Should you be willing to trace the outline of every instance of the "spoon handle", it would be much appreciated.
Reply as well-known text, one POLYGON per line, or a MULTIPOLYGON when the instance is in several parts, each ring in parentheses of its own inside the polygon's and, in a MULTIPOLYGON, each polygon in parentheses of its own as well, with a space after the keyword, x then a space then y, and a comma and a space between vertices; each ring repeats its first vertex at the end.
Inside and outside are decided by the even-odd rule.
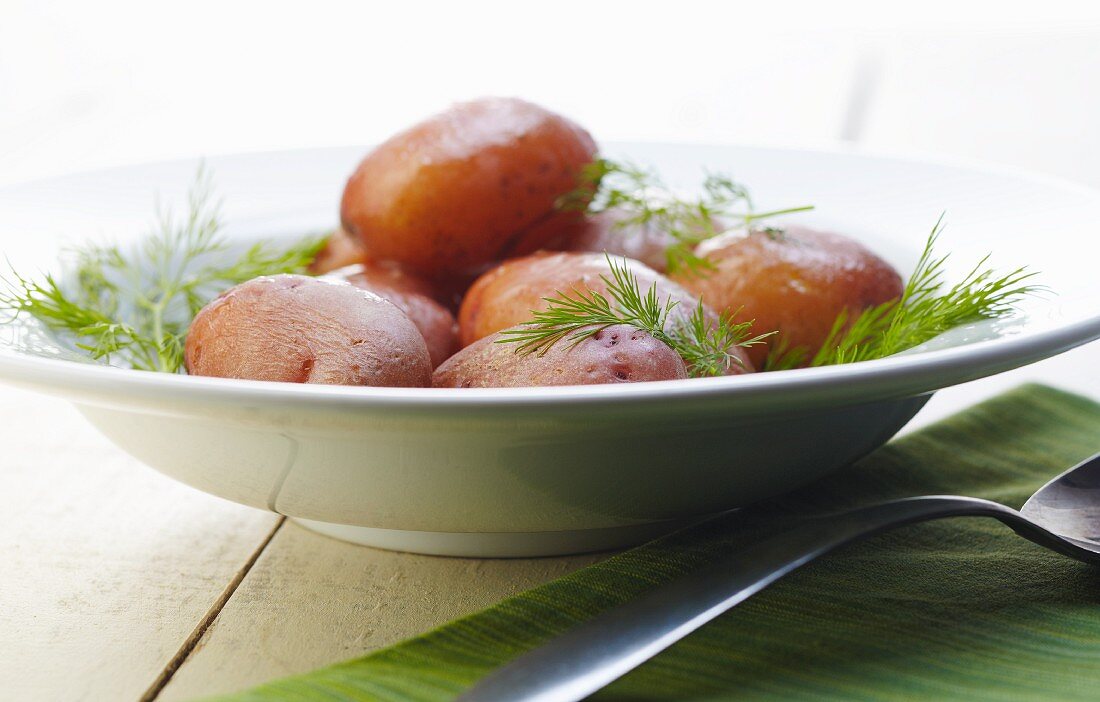
POLYGON ((950 496, 930 496, 904 499, 795 522, 789 528, 748 547, 725 554, 703 568, 695 570, 608 611, 520 657, 483 678, 458 699, 483 702, 569 702, 587 697, 718 616, 801 566, 845 544, 898 526, 934 519, 959 516, 982 516, 1000 519, 1024 537, 1065 554, 1080 557, 1074 547, 1005 506, 982 499, 950 496))

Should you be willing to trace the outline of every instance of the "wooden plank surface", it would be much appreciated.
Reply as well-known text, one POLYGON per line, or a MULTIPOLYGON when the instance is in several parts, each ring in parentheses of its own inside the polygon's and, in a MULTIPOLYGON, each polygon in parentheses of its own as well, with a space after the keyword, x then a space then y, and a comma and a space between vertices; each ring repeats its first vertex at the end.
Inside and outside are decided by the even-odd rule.
POLYGON ((66 402, 0 387, 0 609, 0 698, 8 700, 138 700, 157 678, 279 520, 277 516, 229 503, 183 486, 149 470, 108 443, 66 402))
POLYGON ((413 635, 496 602, 509 595, 557 577, 604 557, 599 554, 561 558, 492 560, 434 557, 384 551, 340 542, 311 532, 289 521, 280 530, 184 665, 174 676, 158 700, 166 702, 237 690, 277 677, 305 671, 362 654, 413 635))

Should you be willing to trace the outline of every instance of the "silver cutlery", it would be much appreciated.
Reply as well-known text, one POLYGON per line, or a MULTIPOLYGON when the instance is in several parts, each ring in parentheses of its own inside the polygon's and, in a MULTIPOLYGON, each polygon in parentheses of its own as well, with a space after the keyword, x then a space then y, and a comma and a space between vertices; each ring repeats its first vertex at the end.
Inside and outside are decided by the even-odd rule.
POLYGON ((587 697, 746 599, 803 565, 848 543, 904 525, 949 517, 989 517, 1001 521, 1023 537, 1049 549, 1087 563, 1100 565, 1100 453, 1045 484, 1018 511, 988 500, 957 496, 925 496, 895 500, 836 514, 808 517, 783 523, 782 531, 735 551, 607 611, 492 672, 460 696, 458 700, 485 702, 570 702, 587 697))

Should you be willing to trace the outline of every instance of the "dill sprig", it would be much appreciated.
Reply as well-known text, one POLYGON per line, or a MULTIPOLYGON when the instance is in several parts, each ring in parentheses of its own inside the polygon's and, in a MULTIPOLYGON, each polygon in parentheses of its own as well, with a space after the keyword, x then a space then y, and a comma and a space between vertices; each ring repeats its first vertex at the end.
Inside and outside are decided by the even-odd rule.
POLYGON ((611 299, 594 290, 573 288, 569 294, 558 291, 555 296, 544 298, 548 305, 545 311, 533 311, 531 322, 503 332, 497 343, 518 343, 517 353, 541 355, 558 342, 568 343, 572 347, 612 325, 626 324, 648 333, 678 353, 684 361, 692 377, 722 375, 735 365, 743 365, 735 350, 760 343, 771 334, 749 336, 752 322, 734 323, 728 315, 721 315, 716 323, 709 318, 701 301, 687 317, 671 314, 679 303, 671 298, 660 300, 655 283, 644 294, 637 279, 625 262, 621 263, 606 255, 611 275, 601 275, 611 299))
POLYGON ((627 162, 598 159, 582 170, 579 187, 560 198, 557 204, 559 209, 587 212, 593 214, 613 210, 626 214, 614 224, 618 229, 634 225, 656 227, 668 233, 673 241, 665 251, 668 271, 700 274, 715 267, 710 261, 695 254, 695 248, 698 244, 723 232, 730 226, 739 225, 746 226, 760 220, 781 215, 812 210, 812 205, 755 213, 748 189, 725 174, 707 172, 704 178, 701 195, 694 198, 683 198, 669 188, 655 171, 627 162))
POLYGON ((170 209, 158 210, 156 229, 130 252, 119 247, 90 245, 71 251, 72 271, 61 280, 49 273, 36 280, 12 270, 8 277, 0 276, 0 308, 9 312, 9 322, 26 315, 72 338, 73 344, 98 360, 150 371, 178 372, 183 364, 183 345, 190 322, 200 309, 222 289, 262 275, 303 272, 325 243, 323 237, 309 237, 280 249, 258 242, 227 263, 229 244, 221 235, 220 203, 212 199, 211 178, 201 166, 189 195, 187 216, 178 219, 170 209))
POLYGON ((960 282, 950 286, 944 281, 944 267, 949 255, 936 256, 934 249, 944 227, 942 214, 931 232, 900 298, 864 310, 852 319, 846 309, 836 317, 829 334, 819 350, 811 358, 806 348, 791 349, 780 343, 769 355, 764 370, 778 370, 802 366, 809 356, 809 366, 835 365, 887 357, 922 344, 951 329, 984 320, 1004 318, 1012 315, 1020 298, 1046 289, 1029 283, 1036 274, 1021 267, 1001 275, 986 266, 989 259, 988 254, 977 262, 960 282))

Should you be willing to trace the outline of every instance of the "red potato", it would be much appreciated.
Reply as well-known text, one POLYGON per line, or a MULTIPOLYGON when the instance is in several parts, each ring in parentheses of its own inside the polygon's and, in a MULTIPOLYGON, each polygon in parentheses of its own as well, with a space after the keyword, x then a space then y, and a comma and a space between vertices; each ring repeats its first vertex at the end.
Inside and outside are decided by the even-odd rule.
POLYGON ((615 325, 602 330, 572 347, 567 343, 557 343, 542 355, 517 353, 518 344, 496 342, 502 337, 499 333, 483 338, 454 355, 438 368, 433 375, 433 387, 453 388, 553 386, 637 382, 686 378, 687 374, 682 360, 673 350, 647 333, 626 325, 615 325))
POLYGON ((193 320, 185 345, 185 365, 192 375, 299 383, 412 387, 429 386, 432 367, 425 341, 413 323, 397 307, 379 297, 345 283, 292 275, 254 278, 227 291, 203 308, 193 320))
POLYGON ((843 236, 792 225, 782 230, 732 231, 700 244, 695 252, 715 264, 716 270, 693 275, 672 276, 686 288, 698 294, 715 309, 735 315, 740 322, 755 319, 754 334, 778 329, 780 335, 749 349, 749 356, 758 368, 762 365, 770 348, 781 339, 791 348, 805 347, 812 356, 827 338, 838 314, 846 308, 853 316, 864 309, 901 297, 903 281, 895 269, 858 242, 843 236))
POLYGON ((323 247, 309 267, 309 272, 313 275, 321 275, 342 268, 367 261, 366 251, 358 241, 350 236, 344 228, 337 228, 329 237, 323 247))
POLYGON ((656 271, 664 273, 667 268, 666 250, 677 241, 666 231, 650 223, 640 224, 623 222, 630 214, 617 210, 609 210, 591 215, 578 215, 561 223, 555 222, 556 230, 544 245, 546 249, 564 251, 606 253, 640 261, 656 271))
MULTIPOLYGON (((571 294, 573 290, 591 290, 607 295, 607 285, 602 276, 611 277, 611 269, 604 254, 581 252, 540 252, 529 256, 506 261, 479 277, 467 292, 459 311, 460 339, 464 346, 497 331, 530 321, 534 310, 547 309, 546 297, 552 297, 559 293, 571 294)), ((680 301, 680 306, 690 312, 698 297, 640 262, 621 259, 636 278, 643 292, 656 282, 661 300, 669 298, 680 301)))
POLYGON ((398 288, 405 289, 408 281, 418 281, 408 290, 430 297, 438 302, 446 308, 457 310, 462 296, 476 276, 467 276, 460 278, 436 278, 430 282, 403 269, 394 262, 376 260, 371 257, 361 243, 341 227, 334 230, 309 268, 309 273, 316 276, 332 273, 344 268, 359 265, 379 267, 392 272, 384 275, 388 280, 398 276, 404 279, 398 288))
MULTIPOLYGON (((560 292, 570 295, 573 290, 590 290, 607 295, 607 284, 601 276, 611 277, 611 269, 604 254, 593 253, 559 252, 543 252, 505 262, 479 278, 468 291, 459 312, 460 341, 466 346, 495 332, 531 321, 533 310, 545 310, 548 306, 544 299, 560 292)), ((673 318, 682 319, 693 312, 698 303, 698 296, 637 261, 621 259, 636 278, 643 294, 655 283, 660 301, 671 299, 679 302, 673 313, 673 318)), ((744 365, 730 367, 730 375, 753 370, 743 350, 737 349, 744 365)), ((717 315, 712 315, 712 321, 717 321, 717 315)))
POLYGON ((555 209, 556 199, 576 188, 582 168, 594 159, 597 147, 589 134, 572 121, 527 102, 509 98, 490 98, 459 104, 390 138, 367 155, 348 181, 340 207, 344 227, 363 244, 373 258, 393 261, 429 277, 458 277, 478 273, 491 262, 537 250, 545 243, 527 231, 554 218, 573 216, 555 209))
POLYGON ((333 277, 346 281, 357 287, 371 292, 394 304, 406 314, 419 330, 424 338, 434 367, 439 365, 458 349, 458 326, 453 314, 434 299, 437 291, 431 284, 394 266, 365 260, 361 263, 332 272, 333 277))
MULTIPOLYGON (((662 273, 668 273, 668 249, 680 242, 677 238, 653 221, 641 223, 627 221, 634 215, 622 210, 613 209, 598 213, 579 217, 562 228, 546 247, 551 250, 601 252, 637 260, 662 273)), ((725 221, 715 218, 713 222, 714 231, 721 231, 729 227, 725 221)), ((702 227, 694 228, 702 238, 712 232, 704 232, 702 227)))

